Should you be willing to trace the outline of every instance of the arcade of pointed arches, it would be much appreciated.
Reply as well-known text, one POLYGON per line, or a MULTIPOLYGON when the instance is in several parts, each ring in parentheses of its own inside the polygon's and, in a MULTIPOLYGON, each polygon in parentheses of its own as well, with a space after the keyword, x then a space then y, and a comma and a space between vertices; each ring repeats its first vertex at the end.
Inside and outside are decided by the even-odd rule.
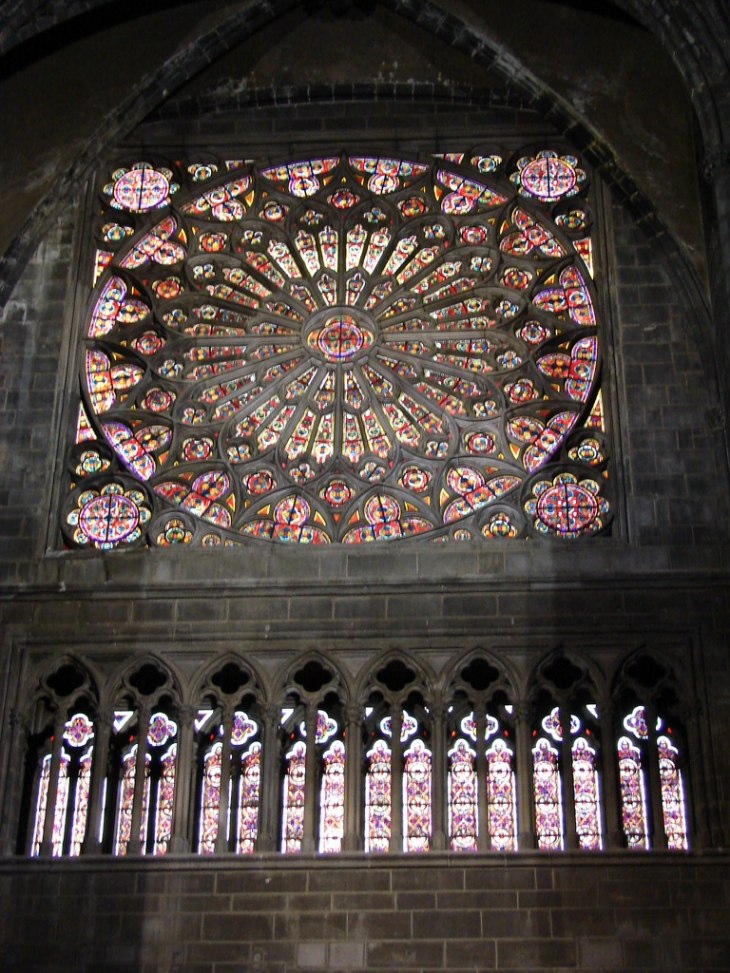
POLYGON ((245 659, 229 654, 199 676, 196 689, 185 694, 171 668, 154 656, 135 661, 117 681, 104 688, 80 660, 68 656, 35 682, 33 709, 14 718, 16 853, 34 856, 76 856, 87 853, 162 855, 176 852, 249 854, 256 851, 292 853, 475 851, 650 849, 686 850, 697 843, 702 792, 695 709, 677 694, 678 679, 666 662, 647 654, 628 656, 609 685, 600 685, 586 661, 563 654, 548 655, 535 669, 521 697, 505 667, 484 653, 471 652, 454 665, 445 681, 434 681, 412 655, 391 652, 369 668, 366 679, 355 687, 329 657, 309 653, 289 664, 273 691, 245 659))

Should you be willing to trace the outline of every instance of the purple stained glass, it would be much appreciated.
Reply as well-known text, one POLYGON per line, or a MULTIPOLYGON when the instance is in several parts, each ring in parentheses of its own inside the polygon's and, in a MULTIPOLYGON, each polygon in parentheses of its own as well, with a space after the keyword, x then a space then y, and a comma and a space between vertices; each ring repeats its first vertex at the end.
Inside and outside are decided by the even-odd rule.
POLYGON ((583 737, 575 740, 572 747, 572 763, 576 832, 580 849, 600 850, 602 846, 598 776, 596 765, 596 752, 583 737))
POLYGON ((255 741, 241 759, 241 774, 239 782, 239 794, 236 851, 240 854, 250 854, 254 852, 258 835, 261 773, 261 744, 255 741))
POLYGON ((668 848, 672 850, 688 850, 686 814, 682 776, 677 764, 679 753, 666 736, 660 736, 657 741, 664 830, 668 848))
MULTIPOLYGON (((66 823, 66 817, 69 789, 69 755, 62 750, 60 758, 56 799, 53 818, 52 845, 52 857, 58 857, 62 855, 66 823)), ((39 855, 45 832, 45 823, 52 754, 47 754, 43 759, 39 776, 34 825, 34 840, 31 854, 35 857, 39 855)))
MULTIPOLYGON (((476 742, 477 731, 476 730, 476 721, 472 712, 462 719, 460 726, 463 732, 467 734, 472 740, 476 742)), ((493 717, 487 714, 485 724, 485 741, 490 739, 499 729, 499 722, 493 717)))
POLYGON ((558 763, 558 751, 552 747, 547 739, 543 738, 538 740, 533 752, 533 786, 535 809, 535 827, 538 845, 541 850, 563 850, 564 840, 561 778, 558 763))
POLYGON ((177 734, 177 724, 171 720, 163 713, 155 713, 150 718, 147 736, 147 741, 150 746, 155 747, 161 747, 177 734))
POLYGON ((218 834, 218 823, 220 804, 221 765, 222 743, 218 742, 213 745, 204 758, 203 777, 201 791, 201 805, 198 836, 198 854, 212 854, 215 849, 215 844, 218 834))
POLYGON ((172 832, 173 813, 177 755, 177 745, 173 744, 160 760, 160 774, 158 784, 156 805, 154 846, 153 851, 154 855, 163 855, 167 852, 172 832))
POLYGON ((258 732, 258 726, 256 722, 248 717, 247 714, 241 711, 236 711, 234 715, 231 733, 231 744, 234 746, 242 746, 258 732))
POLYGON ((386 743, 380 739, 367 754, 368 766, 365 785, 365 852, 387 852, 390 847, 392 803, 391 752, 386 743))
POLYGON ((403 850, 407 852, 429 851, 432 826, 432 768, 431 753, 421 739, 416 739, 404 755, 403 793, 404 823, 403 850))
POLYGON ((629 849, 649 849, 649 843, 644 773, 642 768, 641 751, 633 744, 629 738, 624 736, 618 740, 618 758, 622 816, 622 827, 629 849))
POLYGON ((301 851, 304 829, 304 812, 306 777, 306 744, 299 740, 286 756, 287 766, 283 787, 282 839, 281 850, 285 853, 297 853, 301 851))
POLYGON ((336 740, 322 756, 323 770, 320 794, 320 816, 319 849, 320 853, 337 853, 341 851, 344 834, 345 761, 345 748, 342 742, 336 740))
POLYGON ((649 734, 647 724, 645 718, 645 711, 643 705, 636 706, 630 715, 625 717, 623 722, 624 728, 630 732, 638 739, 647 739, 649 734))
POLYGON ((166 201, 170 188, 169 180, 162 173, 150 167, 131 169, 122 175, 116 182, 114 188, 114 198, 121 208, 127 209, 133 212, 141 212, 159 206, 166 201))
MULTIPOLYGON (((542 726, 543 730, 551 735, 554 740, 558 742, 562 741, 562 726, 560 720, 560 712, 559 707, 555 707, 542 721, 542 726)), ((570 715, 570 729, 571 735, 575 735, 580 731, 581 723, 578 717, 570 715)))
POLYGON ((575 533, 583 530, 595 520, 598 512, 598 506, 595 496, 582 486, 576 483, 562 482, 551 487, 539 497, 537 512, 541 520, 552 529, 559 533, 575 533))
MULTIPOLYGON (((129 842, 131 837, 131 827, 133 811, 136 771, 137 746, 136 743, 122 759, 122 772, 119 784, 114 846, 114 854, 118 856, 125 856, 128 851, 129 842)), ((149 804, 149 784, 151 757, 146 753, 145 758, 145 778, 143 792, 143 802, 139 838, 142 843, 143 854, 145 850, 149 804)))
MULTIPOLYGON (((418 723, 416 719, 412 717, 404 710, 402 713, 402 719, 400 740, 404 744, 418 729, 418 723)), ((381 732, 388 737, 392 736, 391 727, 391 717, 387 716, 381 720, 380 725, 381 732)))
POLYGON ((135 530, 139 521, 139 510, 132 500, 122 494, 95 495, 82 509, 79 515, 79 526, 90 540, 96 543, 114 545, 121 541, 135 530))
POLYGON ((574 168, 566 161, 558 157, 542 156, 528 163, 521 172, 522 185, 527 192, 547 202, 552 202, 571 191, 576 184, 576 176, 574 168))
POLYGON ((513 753, 503 740, 497 739, 487 753, 487 782, 488 828, 492 850, 517 851, 516 790, 515 776, 513 768, 513 753))
POLYGON ((478 783, 475 768, 476 754, 463 739, 459 739, 449 754, 448 799, 448 830, 451 849, 455 851, 477 851, 478 826, 477 804, 478 796, 478 783))
POLYGON ((65 726, 64 740, 70 745, 76 748, 82 747, 94 736, 94 729, 93 724, 84 713, 74 714, 65 726))

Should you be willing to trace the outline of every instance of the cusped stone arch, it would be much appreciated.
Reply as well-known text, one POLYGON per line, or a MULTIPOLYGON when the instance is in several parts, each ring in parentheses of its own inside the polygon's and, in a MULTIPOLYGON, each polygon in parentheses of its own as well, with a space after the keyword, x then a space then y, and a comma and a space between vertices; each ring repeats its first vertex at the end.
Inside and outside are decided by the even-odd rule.
POLYGON ((89 711, 89 715, 98 713, 100 703, 99 676, 87 663, 70 654, 66 654, 49 665, 46 663, 40 670, 35 670, 27 680, 19 696, 22 700, 32 700, 35 712, 32 718, 35 723, 45 720, 52 723, 55 716, 69 713, 80 705, 86 706, 89 711))

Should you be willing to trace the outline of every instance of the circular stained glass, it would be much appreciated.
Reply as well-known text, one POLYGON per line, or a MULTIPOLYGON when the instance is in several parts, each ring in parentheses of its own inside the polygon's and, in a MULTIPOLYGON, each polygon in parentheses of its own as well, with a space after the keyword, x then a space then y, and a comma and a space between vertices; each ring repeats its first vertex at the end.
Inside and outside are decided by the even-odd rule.
MULTIPOLYGON (((486 167, 491 150, 416 161, 376 156, 325 156, 229 172, 223 159, 201 184, 186 169, 165 220, 165 240, 185 253, 173 276, 149 281, 149 268, 128 259, 159 240, 149 220, 124 242, 98 282, 87 319, 86 341, 92 347, 81 371, 85 397, 77 434, 109 445, 113 473, 143 479, 154 500, 152 543, 178 542, 170 515, 183 514, 184 544, 225 545, 249 540, 307 543, 356 543, 417 536, 446 541, 544 532, 542 515, 561 527, 558 490, 525 520, 534 474, 544 467, 550 486, 566 467, 590 475, 595 459, 580 443, 606 432, 600 388, 600 354, 592 281, 564 229, 547 215, 539 201, 568 190, 585 209, 586 175, 552 150, 486 167), (163 412, 165 441, 143 432, 158 427, 163 412), (557 361, 568 363, 569 375, 552 367, 557 361), (489 521, 498 500, 500 516, 489 521)), ((122 498, 99 498, 97 493, 71 523, 72 542, 114 544, 148 522, 134 525, 134 504, 122 498)), ((134 213, 168 199, 166 177, 151 168, 119 170, 116 185, 134 213)), ((578 534, 592 501, 579 486, 564 516, 578 534)), ((602 506, 600 516, 602 531, 610 518, 602 506)))
POLYGON ((563 482, 550 487, 540 496, 537 506, 537 515, 544 524, 559 533, 573 533, 585 530, 596 518, 598 510, 597 502, 593 494, 577 483, 563 482))
POLYGON ((167 198, 170 188, 169 182, 163 173, 151 168, 135 168, 124 173, 116 182, 114 186, 114 198, 122 208, 135 212, 142 212, 162 205, 167 198))
POLYGON ((93 497, 82 508, 79 515, 79 526, 85 535, 93 542, 101 544, 116 544, 122 541, 136 529, 139 521, 139 511, 134 502, 123 494, 107 494, 93 497))

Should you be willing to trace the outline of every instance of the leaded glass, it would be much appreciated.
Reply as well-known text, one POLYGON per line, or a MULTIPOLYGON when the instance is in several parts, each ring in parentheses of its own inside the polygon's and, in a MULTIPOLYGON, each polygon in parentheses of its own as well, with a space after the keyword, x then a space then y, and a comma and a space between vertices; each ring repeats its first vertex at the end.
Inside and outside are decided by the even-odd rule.
POLYGON ((517 851, 516 786, 513 765, 514 754, 503 740, 497 739, 487 753, 487 779, 488 829, 492 848, 504 851, 517 851))
POLYGON ((455 851, 477 851, 478 826, 477 802, 478 798, 478 782, 475 768, 476 754, 463 739, 459 739, 448 753, 449 759, 448 790, 449 799, 448 808, 448 831, 451 849, 455 851))
POLYGON ((241 774, 239 783, 238 819, 237 828, 236 851, 241 854, 249 854, 254 852, 258 834, 258 830, 261 772, 261 743, 255 742, 243 756, 241 762, 241 774))
POLYGON ((90 749, 79 761, 78 772, 75 785, 73 811, 71 823, 71 839, 69 849, 69 855, 74 856, 80 855, 82 846, 86 833, 88 811, 89 793, 91 778, 92 752, 90 749))
POLYGON ((666 736, 660 736, 657 741, 663 818, 664 829, 669 849, 687 850, 688 845, 683 783, 681 772, 677 765, 679 753, 666 736))
POLYGON ((154 855, 163 855, 167 852, 170 838, 172 833, 172 819, 174 802, 177 750, 177 745, 173 744, 160 760, 160 774, 157 787, 154 842, 153 851, 154 855))
MULTIPOLYGON (((122 769, 117 806, 114 846, 114 854, 118 856, 126 856, 131 836, 131 829, 134 801, 137 753, 136 743, 125 755, 122 760, 122 769)), ((143 791, 143 802, 139 837, 144 854, 146 841, 149 807, 150 771, 151 758, 149 754, 145 754, 145 777, 143 791)))
POLYGON ((572 769, 574 796, 576 831, 579 847, 583 849, 600 850, 602 846, 598 778, 596 766, 596 752, 584 738, 580 737, 572 744, 572 769))
POLYGON ((600 387, 602 349, 593 282, 589 178, 577 157, 547 148, 533 155, 477 150, 418 160, 377 156, 328 155, 270 163, 189 161, 156 167, 144 161, 117 168, 104 188, 97 234, 104 241, 85 318, 74 441, 67 460, 70 487, 60 519, 67 544, 105 549, 134 543, 218 546, 244 541, 351 544, 420 536, 436 539, 501 538, 540 533, 567 539, 604 531, 611 521, 604 418, 600 387), (131 226, 118 224, 120 208, 131 226))
POLYGON ((403 801, 405 824, 403 840, 403 847, 405 852, 417 852, 429 850, 432 825, 432 776, 431 753, 421 739, 416 739, 404 755, 403 794, 403 801))
POLYGON ((345 748, 342 742, 335 740, 322 757, 324 767, 320 791, 320 826, 319 849, 320 853, 340 852, 344 835, 345 759, 345 748))
POLYGON ((561 777, 558 762, 558 751, 552 747, 547 739, 543 738, 538 740, 533 752, 533 782, 535 809, 535 828, 538 846, 541 850, 562 850, 564 846, 564 834, 561 777))
POLYGON ((622 812, 622 827, 629 849, 649 849, 648 825, 644 773, 642 767, 641 751, 624 735, 618 742, 618 757, 622 812))
POLYGON ((204 759, 203 776, 201 790, 201 804, 198 835, 198 850, 200 854, 212 854, 215 849, 215 844, 218 833, 218 823, 220 803, 221 761, 222 743, 218 742, 214 744, 206 754, 204 759))
POLYGON ((365 818, 364 843, 366 852, 388 852, 391 834, 392 795, 391 776, 391 752, 386 743, 379 739, 367 754, 368 761, 365 785, 365 818))
MULTIPOLYGON (((52 857, 59 857, 62 853, 66 822, 66 814, 69 786, 69 756, 62 750, 60 758, 56 802, 54 810, 52 841, 52 857)), ((34 824, 34 837, 32 855, 39 856, 45 830, 45 823, 52 754, 47 754, 42 761, 39 775, 34 824)))
POLYGON ((304 830, 304 812, 306 777, 306 744, 299 740, 286 755, 287 768, 284 779, 283 790, 283 806, 281 851, 287 853, 298 853, 301 849, 304 830))

